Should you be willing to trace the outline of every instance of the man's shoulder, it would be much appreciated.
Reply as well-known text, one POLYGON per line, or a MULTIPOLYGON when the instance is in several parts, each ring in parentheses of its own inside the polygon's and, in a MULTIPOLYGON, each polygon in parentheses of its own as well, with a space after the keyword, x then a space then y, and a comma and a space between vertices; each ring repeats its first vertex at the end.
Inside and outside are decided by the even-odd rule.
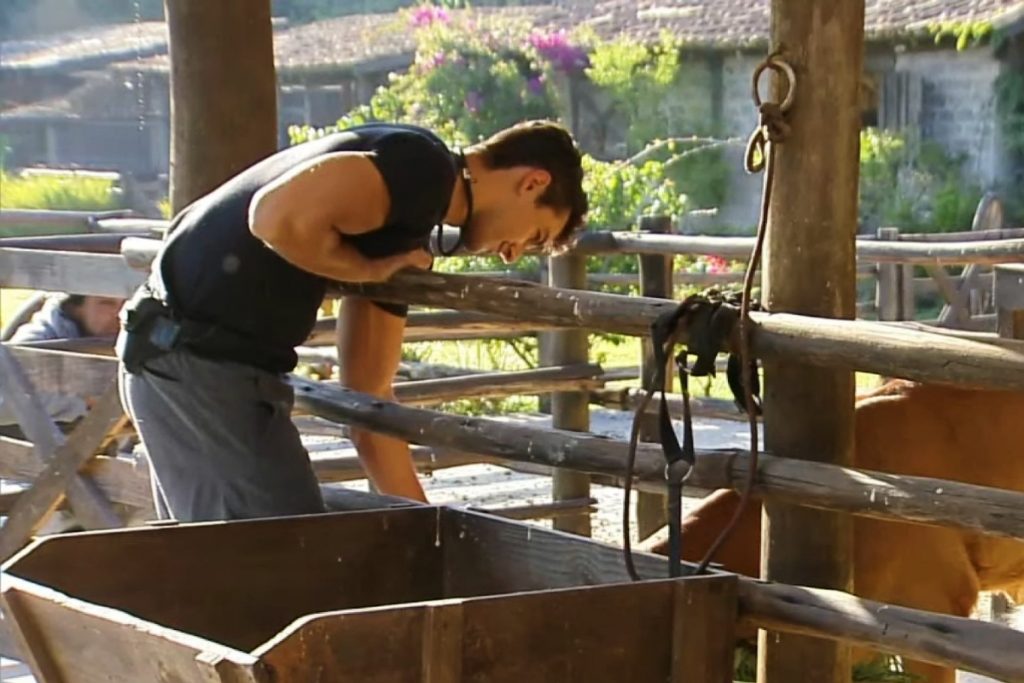
POLYGON ((424 127, 410 124, 391 122, 373 122, 340 130, 334 135, 353 135, 368 139, 377 139, 389 136, 396 136, 406 138, 422 138, 435 144, 444 145, 443 140, 434 132, 424 127))

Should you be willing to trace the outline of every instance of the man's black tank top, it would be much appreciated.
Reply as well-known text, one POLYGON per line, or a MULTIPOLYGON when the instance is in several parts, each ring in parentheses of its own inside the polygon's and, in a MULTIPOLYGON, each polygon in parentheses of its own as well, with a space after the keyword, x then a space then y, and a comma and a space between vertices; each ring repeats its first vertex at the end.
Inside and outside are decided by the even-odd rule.
MULTIPOLYGON (((448 207, 456 176, 456 162, 446 145, 431 132, 416 127, 393 124, 370 124, 330 135, 282 150, 250 167, 186 208, 175 218, 170 235, 154 265, 155 287, 179 317, 211 324, 245 340, 247 344, 228 343, 212 334, 211 339, 188 344, 197 355, 246 363, 274 372, 288 372, 296 366, 295 347, 302 344, 311 333, 328 281, 292 265, 251 234, 248 223, 250 202, 257 191, 288 171, 319 156, 340 151, 370 151, 389 191, 391 210, 384 226, 359 236, 346 236, 363 255, 376 258, 428 246, 432 228, 441 222, 448 207)), ((404 307, 386 307, 393 312, 404 314, 404 307)))

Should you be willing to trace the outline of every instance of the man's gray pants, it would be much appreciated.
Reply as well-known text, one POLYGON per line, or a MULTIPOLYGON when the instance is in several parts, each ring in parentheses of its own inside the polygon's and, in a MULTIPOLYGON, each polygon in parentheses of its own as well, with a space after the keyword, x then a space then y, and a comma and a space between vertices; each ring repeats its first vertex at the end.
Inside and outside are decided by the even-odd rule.
POLYGON ((148 454, 154 499, 158 516, 186 522, 295 515, 324 512, 324 506, 310 459, 290 418, 295 395, 282 376, 247 365, 198 357, 182 349, 148 361, 142 374, 132 374, 120 367, 121 397, 148 454))

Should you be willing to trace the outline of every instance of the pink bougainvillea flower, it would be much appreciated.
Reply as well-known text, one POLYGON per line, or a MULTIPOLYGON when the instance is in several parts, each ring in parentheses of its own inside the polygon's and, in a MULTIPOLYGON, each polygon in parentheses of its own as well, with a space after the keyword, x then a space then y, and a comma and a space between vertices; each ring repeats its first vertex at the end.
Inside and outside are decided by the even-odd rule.
POLYGON ((411 15, 411 22, 412 26, 418 28, 428 26, 437 23, 447 24, 451 18, 447 9, 443 7, 439 7, 428 3, 420 5, 413 9, 411 15))

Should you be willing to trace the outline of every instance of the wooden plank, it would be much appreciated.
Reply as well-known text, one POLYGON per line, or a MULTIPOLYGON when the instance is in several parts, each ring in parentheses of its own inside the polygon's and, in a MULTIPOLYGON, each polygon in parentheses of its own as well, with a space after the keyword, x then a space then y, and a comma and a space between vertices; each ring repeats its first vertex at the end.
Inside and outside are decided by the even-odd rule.
MULTIPOLYGON (((408 316, 404 336, 405 342, 485 338, 527 335, 543 329, 551 329, 553 326, 540 324, 530 321, 522 321, 496 315, 459 311, 411 311, 408 316)), ((325 318, 317 322, 305 345, 312 346, 332 346, 336 343, 335 336, 336 318, 325 318)))
POLYGON ((520 394, 535 394, 575 389, 587 391, 601 384, 602 369, 598 364, 580 363, 520 371, 479 373, 457 377, 400 383, 393 385, 396 398, 403 403, 414 405, 426 405, 466 398, 505 396, 520 394))
POLYGON ((468 599, 463 605, 466 636, 463 680, 469 683, 517 683, 527 681, 541 683, 586 683, 594 681, 667 681, 670 660, 672 615, 672 581, 651 581, 639 583, 585 587, 503 596, 490 599, 468 599))
MULTIPOLYGON (((691 412, 694 417, 699 417, 737 421, 747 421, 746 415, 739 410, 734 401, 725 399, 719 399, 690 396, 691 412)), ((614 407, 622 410, 635 411, 643 399, 643 391, 634 388, 612 389, 605 388, 590 390, 590 399, 592 403, 608 407, 614 407)), ((681 394, 667 393, 669 411, 673 418, 681 419, 683 407, 681 394)), ((658 408, 657 401, 652 401, 647 408, 648 415, 656 415, 658 408)))
MULTIPOLYGON (((933 241, 881 243, 875 240, 861 240, 857 242, 857 258, 865 262, 898 263, 911 265, 942 264, 948 265, 974 263, 982 264, 1013 263, 1024 262, 1024 239, 997 239, 993 240, 954 242, 937 242, 933 241)), ((646 235, 634 232, 613 232, 593 231, 582 234, 574 247, 575 252, 590 254, 630 253, 635 254, 693 254, 716 255, 731 259, 744 259, 753 248, 753 238, 741 237, 721 237, 678 235, 646 235)))
MULTIPOLYGON (((137 683, 141 681, 208 681, 196 659, 199 654, 210 653, 231 661, 243 670, 255 666, 255 658, 243 652, 144 620, 130 614, 80 600, 18 578, 4 575, 3 599, 6 605, 17 604, 19 608, 14 613, 19 623, 33 623, 44 636, 52 668, 45 672, 33 669, 40 682, 63 681, 70 683, 137 683)), ((244 677, 225 678, 224 683, 243 683, 244 677)))
MULTIPOLYGON (((900 312, 901 307, 900 292, 900 273, 898 264, 892 264, 878 263, 877 268, 876 297, 876 304, 878 319, 882 321, 893 321, 902 319, 900 312)), ((877 236, 879 240, 894 241, 899 239, 899 228, 882 227, 877 230, 877 236)))
MULTIPOLYGON (((365 479, 366 475, 359 460, 354 447, 339 449, 337 454, 327 457, 312 455, 311 460, 318 479, 323 482, 341 482, 361 479, 365 479)), ((448 450, 438 450, 415 446, 411 449, 415 467, 420 474, 427 474, 441 469, 485 462, 495 462, 494 460, 481 455, 448 450)))
POLYGON ((93 456, 96 448, 110 430, 120 419, 123 414, 116 382, 104 393, 90 412, 74 430, 66 441, 58 447, 44 470, 35 481, 31 489, 21 496, 11 511, 5 524, 0 530, 0 560, 6 560, 25 544, 44 519, 58 504, 64 495, 66 489, 84 463, 93 456))
POLYGON ((14 491, 15 492, 0 493, 0 515, 6 515, 20 496, 22 492, 18 491, 14 491))
POLYGON ((78 294, 128 298, 145 281, 145 273, 127 268, 123 258, 117 255, 46 251, 30 249, 0 248, 0 287, 22 288, 64 292, 78 294))
POLYGON ((581 510, 589 514, 596 512, 597 498, 581 498, 579 499, 568 499, 547 503, 502 507, 487 509, 482 509, 473 507, 469 509, 511 520, 521 520, 555 518, 568 514, 579 514, 581 510))
POLYGON ((26 209, 2 209, 0 213, 0 227, 12 227, 29 226, 47 228, 60 228, 71 230, 87 231, 99 220, 132 216, 132 212, 128 210, 100 211, 81 211, 26 209))
POLYGON ((674 683, 687 683, 692 680, 713 683, 732 683, 733 679, 738 602, 737 597, 737 581, 735 576, 695 576, 676 582, 672 596, 674 607, 672 633, 672 672, 670 680, 674 683))
MULTIPOLYGON (((583 432, 588 432, 590 427, 588 394, 583 391, 570 392, 557 392, 551 395, 552 424, 554 428, 583 432)), ((584 330, 570 329, 553 332, 548 336, 550 357, 556 365, 587 363, 589 358, 589 334, 584 330)), ((575 289, 586 289, 586 257, 574 254, 550 257, 549 264, 551 286, 575 289)), ((556 471, 552 478, 552 500, 556 501, 590 497, 590 478, 584 473, 562 469, 556 471)), ((554 520, 553 528, 586 536, 591 536, 591 522, 589 511, 576 515, 560 516, 554 520)))
MULTIPOLYGON (((1024 493, 936 479, 841 467, 821 462, 762 455, 754 491, 760 495, 820 509, 842 511, 863 516, 953 527, 1024 540, 1024 493)), ((322 418, 355 425, 415 443, 502 458, 507 460, 622 477, 626 457, 626 442, 596 436, 527 426, 406 407, 340 388, 292 378, 298 404, 322 418)), ((697 449, 697 464, 687 483, 702 489, 734 488, 743 485, 749 465, 749 452, 738 449, 697 449)), ((635 477, 650 482, 664 481, 664 460, 658 447, 639 443, 635 477)))
POLYGON ((464 640, 464 620, 462 600, 451 600, 431 603, 425 606, 422 642, 422 683, 459 683, 463 682, 462 671, 464 640))
MULTIPOLYGON (((723 272, 719 273, 705 272, 673 271, 672 276, 675 289, 684 286, 711 287, 721 287, 742 282, 743 278, 743 272, 723 272)), ((590 272, 588 276, 588 283, 596 285, 637 285, 639 273, 596 273, 590 272)), ((858 279, 864 279, 874 276, 875 267, 868 265, 863 265, 858 268, 858 279)), ((485 277, 481 272, 480 276, 485 277)))
POLYGON ((1024 634, 1008 627, 971 619, 938 614, 860 599, 843 592, 787 585, 741 580, 738 593, 741 621, 772 631, 831 639, 913 659, 973 672, 1000 680, 1015 681, 1024 680, 1024 634))
POLYGON ((69 252, 120 254, 121 241, 129 236, 140 237, 150 237, 150 232, 136 232, 127 234, 112 234, 108 233, 90 234, 56 235, 0 238, 0 248, 17 248, 69 252))
POLYGON ((435 546, 438 512, 427 506, 233 522, 216 522, 131 529, 97 534, 72 534, 46 539, 10 562, 5 573, 38 583, 81 600, 126 612, 177 630, 248 652, 263 644, 296 619, 316 612, 437 599, 441 585, 440 549, 435 546), (88 566, 69 573, 68 563, 83 556, 91 559, 88 566), (152 589, 156 580, 161 590, 152 589))
POLYGON ((920 242, 953 242, 986 241, 1024 238, 1024 228, 996 228, 944 233, 904 233, 900 240, 920 242))
MULTIPOLYGON (((12 351, 0 344, 0 370, 4 379, 0 387, 16 416, 24 434, 33 442, 35 455, 41 461, 49 464, 56 459, 58 450, 65 442, 65 438, 50 418, 12 351)), ((68 500, 80 521, 90 528, 116 528, 123 524, 111 507, 107 499, 94 483, 72 471, 67 480, 67 492, 68 500)), ((20 509, 26 509, 16 505, 11 512, 11 517, 20 509)))
MULTIPOLYGON (((104 456, 95 456, 80 470, 81 474, 93 481, 108 500, 140 508, 150 508, 152 504, 148 470, 145 460, 136 461, 123 458, 112 458, 104 456)), ((26 482, 31 482, 44 471, 45 464, 34 456, 32 444, 0 436, 0 478, 26 482)))
POLYGON ((970 318, 970 294, 973 289, 980 270, 975 264, 970 264, 964 270, 962 276, 958 279, 956 291, 953 300, 943 306, 938 317, 938 326, 965 326, 970 318))
MULTIPOLYGON (((775 78, 774 100, 793 87, 793 105, 785 120, 791 128, 781 144, 771 146, 776 165, 769 213, 761 301, 767 310, 849 320, 855 318, 855 266, 858 256, 880 263, 897 254, 908 254, 910 243, 876 241, 857 245, 858 157, 860 82, 862 76, 865 1, 857 0, 836 4, 829 0, 771 0, 771 42, 798 75, 796 84, 775 78), (827 177, 809 202, 809 184, 827 177)), ((811 367, 803 356, 793 355, 764 361, 764 446, 776 455, 846 467, 853 462, 854 376, 846 369, 811 367)), ((778 581, 846 590, 852 589, 853 521, 849 516, 809 509, 779 500, 767 500, 764 506, 761 557, 762 576, 778 581)), ((804 637, 760 631, 758 675, 759 683, 789 683, 800 679, 824 683, 849 683, 851 662, 849 647, 804 637)), ((939 254, 941 245, 928 245, 929 252, 939 254)), ((895 305, 902 303, 897 289, 895 305)))
POLYGON ((254 652, 279 681, 330 681, 334 683, 358 683, 364 681, 422 681, 422 653, 419 647, 423 635, 425 611, 422 605, 385 608, 370 608, 315 614, 291 624, 280 635, 254 652))
MULTIPOLYGON (((534 591, 631 581, 624 567, 621 549, 565 532, 545 529, 525 523, 513 523, 470 511, 444 510, 441 516, 441 545, 444 558, 443 593, 445 597, 467 597, 499 593, 534 591)), ((635 553, 637 568, 644 578, 663 578, 668 576, 667 558, 641 553, 635 553)))
POLYGON ((37 391, 84 397, 93 397, 99 395, 117 375, 117 363, 115 359, 80 353, 62 352, 47 349, 29 348, 7 344, 3 347, 11 354, 23 370, 26 378, 37 391))
POLYGON ((84 337, 74 338, 54 339, 19 343, 15 345, 8 345, 12 348, 27 349, 72 353, 110 359, 116 358, 114 347, 115 337, 84 337))
POLYGON ((925 267, 943 299, 948 305, 955 301, 957 293, 957 286, 955 281, 948 273, 944 267, 940 266, 929 265, 925 267))
POLYGON ((34 676, 41 681, 49 683, 61 683, 66 680, 55 661, 51 650, 52 644, 42 631, 25 603, 24 596, 18 593, 15 588, 4 587, 0 594, 0 601, 10 633, 20 655, 29 666, 34 676))
MULTIPOLYGON (((811 365, 849 369, 929 383, 949 383, 981 388, 1024 390, 1024 344, 988 343, 971 336, 957 337, 904 324, 845 320, 781 313, 755 313, 754 351, 761 358, 798 358, 811 365)), ((505 314, 547 323, 644 336, 657 316, 676 307, 674 303, 661 300, 545 287, 528 283, 507 283, 471 277, 424 272, 403 271, 386 283, 367 285, 338 285, 340 290, 384 300, 505 314)))
POLYGON ((997 325, 1000 336, 1015 339, 1024 339, 1024 267, 1018 266, 996 266, 995 271, 995 280, 994 295, 997 312, 997 325))

